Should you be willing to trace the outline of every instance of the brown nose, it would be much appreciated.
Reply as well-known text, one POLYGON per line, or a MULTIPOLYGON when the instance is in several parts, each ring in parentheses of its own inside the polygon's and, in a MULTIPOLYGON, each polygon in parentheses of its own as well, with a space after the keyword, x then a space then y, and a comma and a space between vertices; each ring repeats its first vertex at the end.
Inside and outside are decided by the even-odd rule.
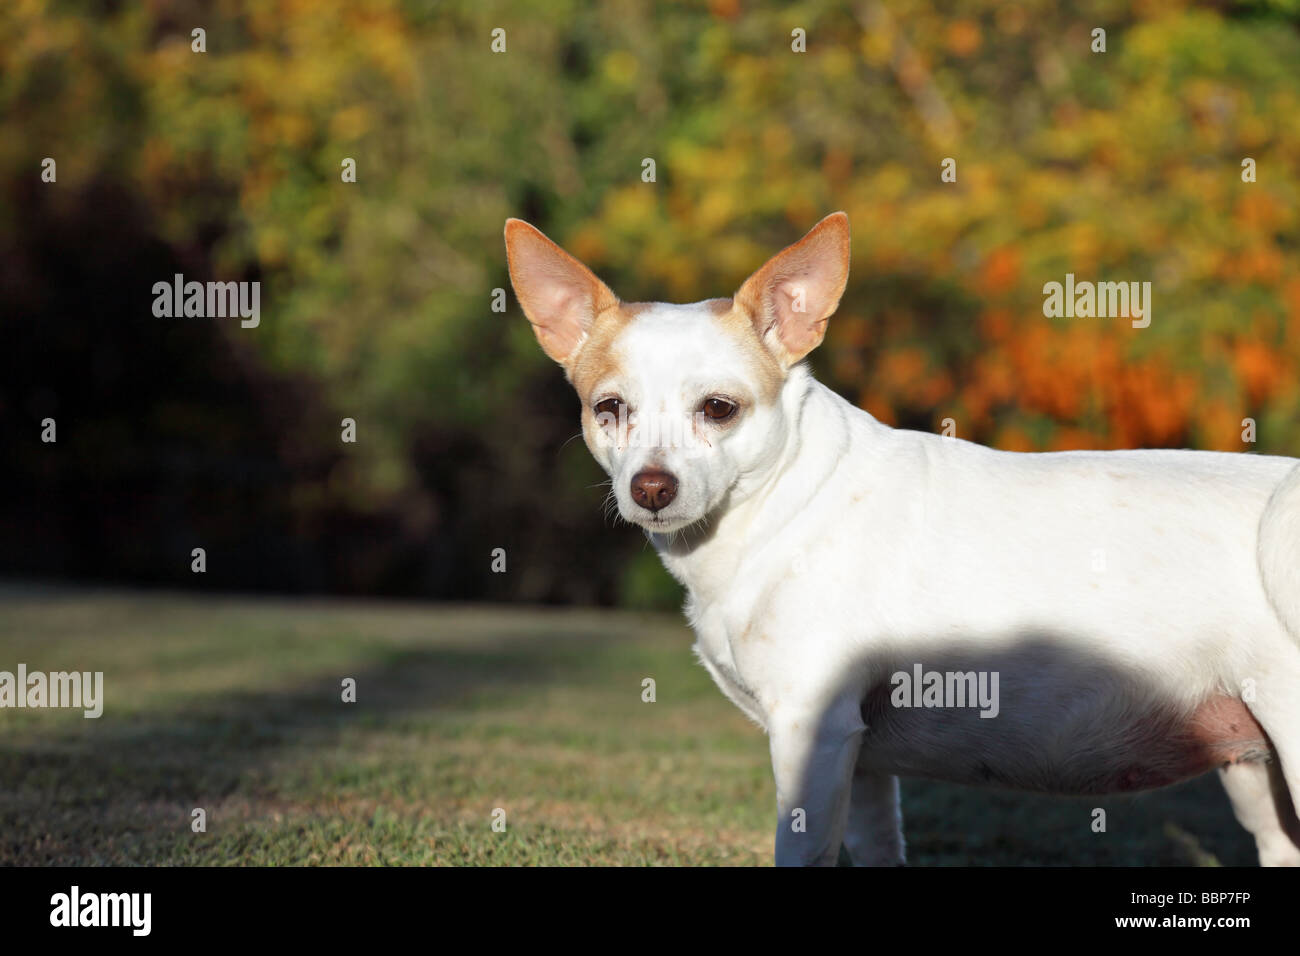
POLYGON ((659 470, 646 469, 636 474, 631 481, 631 492, 633 501, 652 512, 656 512, 671 503, 675 497, 677 489, 677 479, 670 473, 659 470))

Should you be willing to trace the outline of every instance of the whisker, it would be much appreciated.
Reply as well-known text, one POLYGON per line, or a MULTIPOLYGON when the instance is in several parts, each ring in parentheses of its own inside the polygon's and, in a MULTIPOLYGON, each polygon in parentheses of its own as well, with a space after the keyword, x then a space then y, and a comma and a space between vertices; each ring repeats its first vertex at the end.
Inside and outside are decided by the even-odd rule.
POLYGON ((564 441, 557 453, 564 450, 564 448, 575 439, 582 437, 582 432, 580 431, 564 441))

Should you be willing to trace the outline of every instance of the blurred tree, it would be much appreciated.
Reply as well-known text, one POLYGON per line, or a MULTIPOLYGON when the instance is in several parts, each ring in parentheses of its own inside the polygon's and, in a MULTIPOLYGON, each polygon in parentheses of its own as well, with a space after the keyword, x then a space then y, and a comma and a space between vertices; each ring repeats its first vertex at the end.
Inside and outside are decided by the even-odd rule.
MULTIPOLYGON (((846 208, 855 230, 852 282, 814 366, 830 384, 887 422, 933 430, 952 417, 958 435, 1013 449, 1186 445, 1243 451, 1242 418, 1258 420, 1258 451, 1300 453, 1300 286, 1296 170, 1300 162, 1300 40, 1293 0, 1196 7, 1174 0, 1023 3, 807 0, 775 9, 737 2, 550 3, 246 0, 117 4, 13 0, 0 11, 0 259, 12 364, 3 381, 0 428, 17 461, 8 508, 44 487, 43 515, 81 494, 86 512, 61 538, 112 573, 153 580, 190 527, 239 537, 256 574, 230 583, 504 599, 662 603, 676 592, 646 561, 638 534, 603 526, 601 474, 577 440, 576 401, 517 313, 492 312, 493 290, 508 287, 500 236, 506 216, 529 218, 585 260, 625 299, 692 300, 725 293, 825 212, 846 208), (171 275, 262 281, 262 325, 152 318, 147 289, 171 275), (1043 283, 1082 280, 1152 282, 1152 322, 1043 316, 1043 283), (161 498, 143 479, 173 461, 173 482, 245 455, 235 494, 214 481, 108 524, 92 485, 110 457, 123 463, 116 495, 161 498), (34 415, 72 393, 81 433, 99 432, 99 446, 62 446, 56 459, 32 443, 34 415), (339 443, 340 418, 356 418, 359 442, 339 443), (58 158, 58 186, 38 179, 45 156, 58 158), (510 571, 491 573, 494 547, 507 548, 510 571), (1107 30, 1106 53, 1092 53, 1092 30, 1107 30), (656 160, 657 183, 641 181, 643 159, 656 160), (191 50, 193 28, 206 29, 206 53, 191 50), (791 49, 793 29, 806 30, 807 53, 791 49), (1241 181, 1245 157, 1256 161, 1257 182, 1241 181)), ((24 568, 22 543, 9 542, 3 566, 24 568)))

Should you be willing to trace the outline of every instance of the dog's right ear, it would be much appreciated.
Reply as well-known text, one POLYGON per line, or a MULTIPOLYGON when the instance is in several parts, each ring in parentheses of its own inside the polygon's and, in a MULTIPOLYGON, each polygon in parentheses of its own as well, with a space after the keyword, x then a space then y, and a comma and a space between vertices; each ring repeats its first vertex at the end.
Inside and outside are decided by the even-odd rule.
POLYGON ((599 313, 617 303, 617 298, 592 272, 531 225, 521 220, 511 218, 505 224, 505 240, 509 272, 515 293, 545 353, 567 369, 586 337, 593 321, 599 313))

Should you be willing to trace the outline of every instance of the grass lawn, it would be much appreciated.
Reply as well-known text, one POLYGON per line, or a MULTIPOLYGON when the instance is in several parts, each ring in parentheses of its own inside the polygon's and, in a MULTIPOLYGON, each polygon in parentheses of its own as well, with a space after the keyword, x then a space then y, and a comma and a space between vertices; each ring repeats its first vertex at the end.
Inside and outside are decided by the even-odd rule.
MULTIPOLYGON (((319 864, 770 865, 774 801, 765 737, 722 696, 690 653, 690 633, 678 617, 615 612, 221 598, 129 592, 9 590, 0 596, 0 669, 104 671, 103 717, 87 720, 77 711, 0 709, 0 864, 319 864), (341 702, 341 681, 356 679, 357 702, 341 702), (206 810, 207 832, 191 832, 192 809, 206 810), (656 680, 656 703, 641 701, 645 677, 656 680), (496 808, 505 810, 505 832, 491 828, 496 808)), ((1211 775, 1177 788, 1133 798, 1062 800, 905 780, 904 811, 911 863, 922 865, 1107 865, 1254 864, 1253 842, 1239 827, 1211 775), (1090 830, 1094 806, 1107 810, 1107 833, 1090 830)))

